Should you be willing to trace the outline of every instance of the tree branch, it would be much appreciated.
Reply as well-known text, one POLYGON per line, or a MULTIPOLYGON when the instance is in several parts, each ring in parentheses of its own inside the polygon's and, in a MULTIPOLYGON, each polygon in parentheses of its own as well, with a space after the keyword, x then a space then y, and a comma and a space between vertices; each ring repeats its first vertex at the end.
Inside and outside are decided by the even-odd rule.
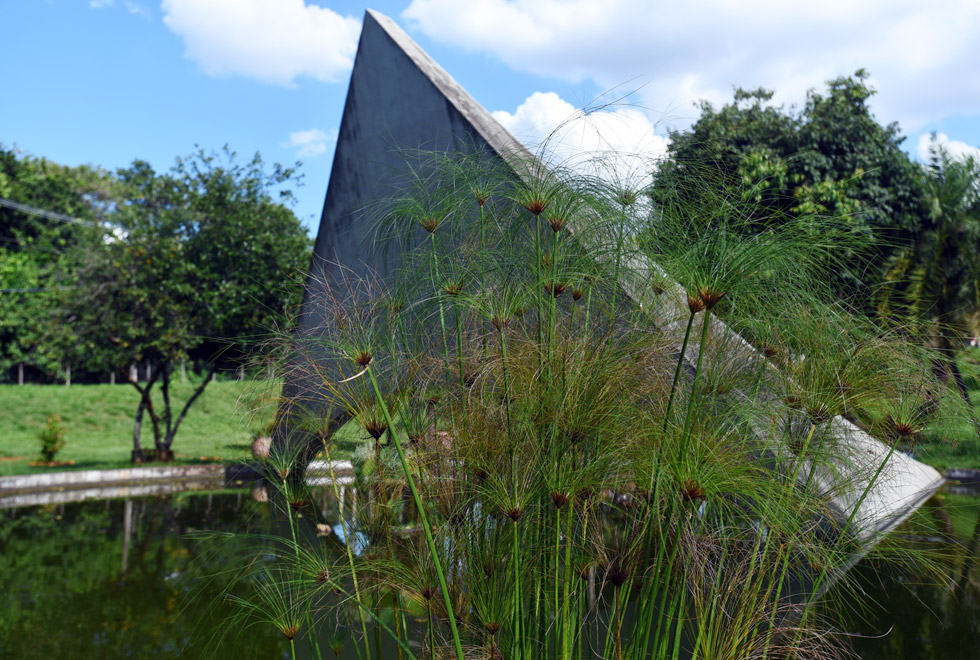
POLYGON ((160 371, 158 370, 152 374, 145 387, 141 387, 136 380, 129 380, 130 384, 134 386, 141 395, 141 404, 149 414, 153 425, 155 446, 159 446, 160 442, 160 436, 159 419, 154 410, 151 397, 151 389, 159 376, 160 371))
POLYGON ((135 418, 133 438, 134 442, 134 455, 141 452, 140 440, 142 420, 145 406, 145 399, 141 396, 140 402, 138 406, 135 418))
POLYGON ((165 360, 161 365, 161 369, 163 373, 163 379, 161 385, 164 404, 164 418, 166 432, 165 441, 172 437, 172 411, 169 393, 169 382, 170 376, 169 365, 169 361, 165 360))
POLYGON ((217 365, 212 365, 205 377, 195 391, 192 396, 188 399, 180 413, 171 431, 168 436, 165 448, 169 449, 180 425, 187 412, 196 399, 197 399, 211 380, 212 376, 217 370, 217 365))

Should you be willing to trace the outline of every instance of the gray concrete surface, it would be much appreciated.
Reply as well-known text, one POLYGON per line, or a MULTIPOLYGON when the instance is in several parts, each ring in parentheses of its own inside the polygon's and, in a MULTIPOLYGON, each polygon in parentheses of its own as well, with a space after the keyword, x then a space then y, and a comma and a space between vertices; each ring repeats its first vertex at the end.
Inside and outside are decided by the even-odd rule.
MULTIPOLYGON (((220 464, 138 467, 109 470, 82 470, 10 476, 0 478, 0 509, 4 509, 91 500, 126 498, 153 495, 163 495, 196 490, 219 490, 259 479, 259 474, 248 466, 227 466, 220 464)), ((306 482, 312 486, 332 485, 331 473, 340 487, 353 483, 353 467, 349 461, 318 461, 309 463, 306 474, 306 482)))
MULTIPOLYGON (((317 238, 311 276, 306 285, 299 334, 310 333, 325 320, 319 301, 327 291, 326 282, 378 271, 382 276, 391 270, 374 241, 372 222, 377 201, 397 194, 409 160, 406 155, 410 149, 457 150, 480 153, 510 164, 531 158, 526 149, 389 18, 368 10, 365 19, 351 79, 317 238)), ((824 474, 826 489, 844 518, 854 517, 851 530, 869 547, 913 512, 943 484, 943 478, 935 470, 900 453, 890 454, 886 446, 839 417, 831 423, 841 459, 837 474, 824 474), (887 465, 880 471, 876 468, 887 459, 887 465)), ((663 271, 638 251, 627 258, 621 285, 631 298, 676 339, 679 348, 687 313, 685 292, 678 284, 657 295, 651 293, 650 280, 662 281, 663 271)), ((719 340, 724 339, 752 360, 766 359, 714 317, 708 333, 719 340)), ((311 393, 311 406, 324 399, 316 390, 316 383, 294 376, 283 389, 287 397, 299 400, 298 392, 311 393)), ((330 361, 326 351, 309 359, 330 361)), ((776 455, 787 450, 774 444, 776 455)), ((700 333, 696 324, 692 337, 700 333)))
POLYGON ((0 478, 0 494, 30 490, 49 490, 61 488, 80 488, 93 485, 120 484, 143 484, 154 482, 224 478, 225 466, 220 464, 180 466, 173 465, 167 466, 138 467, 108 470, 79 470, 19 475, 0 478))

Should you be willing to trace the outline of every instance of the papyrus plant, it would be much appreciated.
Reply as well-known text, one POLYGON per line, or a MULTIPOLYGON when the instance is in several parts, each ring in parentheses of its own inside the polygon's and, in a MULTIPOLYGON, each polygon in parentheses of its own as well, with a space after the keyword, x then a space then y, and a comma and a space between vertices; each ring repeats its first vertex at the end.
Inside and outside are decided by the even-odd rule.
MULTIPOLYGON (((822 658, 844 653, 839 636, 815 611, 828 583, 840 582, 858 550, 853 516, 831 504, 842 479, 877 480, 881 465, 850 470, 831 437, 835 417, 862 420, 894 448, 905 427, 927 424, 927 409, 909 410, 916 392, 941 401, 946 393, 897 333, 882 333, 821 296, 821 278, 847 237, 834 218, 751 230, 735 203, 702 210, 641 203, 642 186, 610 186, 532 165, 503 173, 474 157, 439 154, 413 173, 403 197, 379 205, 376 235, 386 239, 392 272, 374 281, 325 282, 319 328, 286 340, 286 380, 308 386, 294 391, 281 445, 310 442, 303 411, 322 429, 325 414, 361 438, 368 449, 355 454, 356 495, 333 486, 336 534, 324 539, 299 528, 316 517, 311 499, 297 499, 290 478, 274 470, 291 527, 277 560, 304 608, 298 633, 341 623, 357 638, 350 646, 360 657, 469 658, 822 658), (681 305, 652 304, 675 295, 680 285, 681 305), (726 328, 744 328, 754 347, 726 328), (658 268, 636 268, 649 256, 658 268)), ((328 460, 341 452, 340 431, 320 443, 328 460)), ((277 592, 258 591, 252 611, 277 592)))

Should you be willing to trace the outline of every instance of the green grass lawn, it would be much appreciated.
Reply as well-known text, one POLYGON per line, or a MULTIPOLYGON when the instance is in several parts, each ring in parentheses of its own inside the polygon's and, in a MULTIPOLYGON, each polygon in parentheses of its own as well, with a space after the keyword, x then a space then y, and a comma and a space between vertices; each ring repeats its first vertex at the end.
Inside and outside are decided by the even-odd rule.
POLYGON ((940 440, 917 443, 914 456, 919 460, 932 466, 941 472, 950 468, 969 468, 976 469, 980 468, 980 446, 975 437, 970 438, 972 429, 967 425, 963 425, 963 431, 940 440))
MULTIPOLYGON (((130 466, 134 415, 139 401, 138 392, 128 384, 107 385, 30 385, 24 386, 0 385, 0 476, 52 470, 113 468, 130 466), (40 446, 38 436, 50 414, 59 414, 67 431, 67 444, 56 457, 60 461, 76 461, 73 466, 51 467, 32 467, 27 464, 39 458, 40 446)), ((249 456, 251 440, 272 418, 281 386, 280 382, 219 380, 210 384, 191 408, 172 444, 179 464, 237 460, 249 456)), ((918 459, 942 471, 951 467, 980 468, 980 441, 968 420, 956 420, 944 424, 917 444, 915 451, 918 459)), ((980 415, 980 348, 961 353, 959 363, 980 415)), ((361 441, 359 432, 351 423, 335 437, 342 458, 348 456, 361 441)), ((186 384, 172 383, 172 400, 178 411, 199 381, 189 380, 186 384)), ((149 417, 144 416, 142 443, 144 448, 153 448, 149 417)), ((154 406, 162 412, 162 398, 157 386, 154 406)))
MULTIPOLYGON (((130 465, 134 418, 139 399, 137 391, 129 384, 101 385, 48 385, 0 385, 0 475, 20 474, 40 471, 126 467, 130 465), (61 461, 75 461, 74 466, 53 468, 30 467, 27 462, 38 459, 40 451, 39 434, 51 414, 60 414, 66 432, 66 444, 55 459, 61 461)), ((238 459, 249 455, 251 441, 255 433, 271 420, 280 384, 252 381, 217 381, 209 384, 187 414, 172 444, 178 462, 184 464, 238 459)), ((171 400, 178 410, 192 393, 198 382, 189 380, 188 384, 172 383, 171 400)), ((144 415, 142 442, 144 448, 153 448, 153 437, 149 417, 144 415)), ((162 412, 162 397, 157 386, 154 407, 162 412)))
MULTIPOLYGON (((944 420, 934 426, 934 431, 917 443, 915 450, 916 458, 942 471, 949 468, 980 468, 980 439, 971 423, 967 419, 944 420)), ((976 411, 980 416, 980 347, 962 351, 959 355, 958 364, 962 373, 976 411)))

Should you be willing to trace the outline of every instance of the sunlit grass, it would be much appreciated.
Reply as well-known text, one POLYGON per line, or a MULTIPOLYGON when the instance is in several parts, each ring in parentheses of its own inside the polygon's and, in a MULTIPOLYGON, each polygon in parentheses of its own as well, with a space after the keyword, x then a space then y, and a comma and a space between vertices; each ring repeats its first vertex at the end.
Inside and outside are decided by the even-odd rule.
MULTIPOLYGON (((132 386, 123 383, 114 385, 48 385, 0 385, 0 475, 69 469, 105 469, 129 467, 133 442, 133 420, 140 396, 132 386), (74 461, 74 465, 50 468, 30 467, 28 463, 37 459, 40 453, 38 435, 50 414, 60 415, 67 432, 65 446, 56 457, 56 461, 74 461)), ((189 411, 173 444, 178 464, 236 460, 249 454, 251 439, 274 415, 274 407, 256 400, 256 384, 247 381, 219 380, 210 384, 189 411)), ((180 384, 179 380, 171 385, 173 399, 181 403, 192 394, 196 382, 180 384)), ((152 434, 147 418, 144 422, 144 444, 152 434)), ((262 391, 275 386, 262 383, 262 391)))

